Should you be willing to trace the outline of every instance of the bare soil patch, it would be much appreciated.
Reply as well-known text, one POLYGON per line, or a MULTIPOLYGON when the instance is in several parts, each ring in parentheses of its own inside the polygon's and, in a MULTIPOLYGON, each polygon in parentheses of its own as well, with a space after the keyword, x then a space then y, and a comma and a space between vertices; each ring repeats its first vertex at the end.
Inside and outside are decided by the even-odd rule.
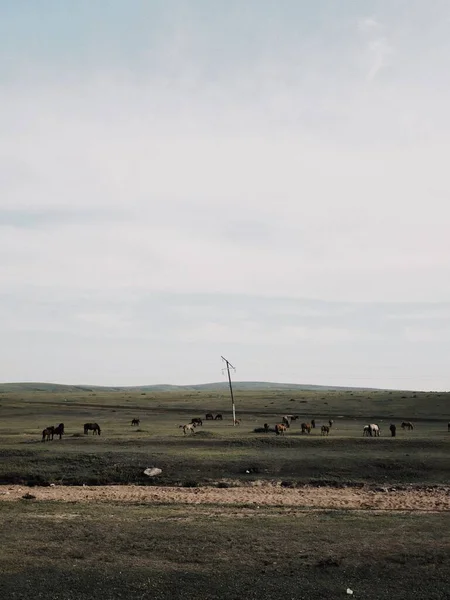
MULTIPOLYGON (((412 511, 443 512, 450 511, 450 489, 446 488, 416 490, 395 490, 386 488, 382 491, 360 488, 346 488, 340 489, 308 486, 292 489, 261 482, 256 485, 227 488, 206 487, 192 488, 145 486, 57 486, 33 488, 34 501, 89 502, 111 502, 126 503, 218 505, 288 506, 318 509, 397 511, 412 511)), ((0 501, 21 501, 30 489, 24 486, 5 486, 0 491, 0 501)))

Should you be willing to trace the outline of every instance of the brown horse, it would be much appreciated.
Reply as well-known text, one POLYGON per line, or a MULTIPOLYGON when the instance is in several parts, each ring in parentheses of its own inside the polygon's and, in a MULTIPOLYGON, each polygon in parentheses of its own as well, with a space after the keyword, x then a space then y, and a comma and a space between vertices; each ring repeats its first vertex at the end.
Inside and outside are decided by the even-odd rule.
POLYGON ((413 430, 414 428, 413 424, 410 422, 402 422, 401 427, 404 431, 405 429, 409 430, 413 430))
POLYGON ((234 421, 234 425, 240 425, 241 423, 241 419, 235 419, 234 421))
POLYGON ((214 417, 212 413, 208 413, 205 415, 205 419, 208 420, 214 420, 214 417))
POLYGON ((330 427, 328 426, 323 425, 321 428, 321 435, 329 435, 330 429, 330 427))
POLYGON ((140 422, 140 419, 136 418, 133 418, 131 422, 131 425, 134 426, 139 426, 140 422))
POLYGON ((202 426, 203 424, 203 422, 201 418, 192 418, 191 422, 189 422, 195 426, 202 426))
POLYGON ((217 414, 214 418, 214 420, 223 420, 223 418, 222 414, 217 414))
POLYGON ((101 430, 99 425, 96 423, 85 423, 84 426, 84 434, 86 435, 91 430, 93 431, 93 435, 97 434, 96 433, 99 435, 101 434, 101 430))
POLYGON ((308 423, 303 423, 302 422, 301 427, 302 434, 306 433, 310 434, 311 430, 311 425, 308 423))
POLYGON ((276 435, 284 435, 284 434, 287 430, 287 428, 285 424, 283 423, 279 424, 276 424, 275 427, 275 431, 276 435))
POLYGON ((50 441, 51 438, 53 440, 55 428, 54 426, 52 426, 45 428, 42 432, 42 442, 49 441, 50 441))
POLYGON ((390 424, 389 428, 391 433, 391 437, 396 437, 396 425, 394 424, 390 424))

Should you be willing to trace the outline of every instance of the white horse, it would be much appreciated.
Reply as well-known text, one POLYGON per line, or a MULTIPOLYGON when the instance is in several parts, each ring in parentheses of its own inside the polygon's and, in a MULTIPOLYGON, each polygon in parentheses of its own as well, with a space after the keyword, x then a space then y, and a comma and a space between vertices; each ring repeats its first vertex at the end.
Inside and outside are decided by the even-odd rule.
POLYGON ((380 429, 378 425, 376 424, 371 424, 369 425, 370 431, 370 435, 374 437, 379 437, 380 435, 380 429))
POLYGON ((195 425, 191 423, 192 424, 180 425, 179 424, 179 428, 182 428, 185 435, 189 432, 190 433, 195 433, 195 425))

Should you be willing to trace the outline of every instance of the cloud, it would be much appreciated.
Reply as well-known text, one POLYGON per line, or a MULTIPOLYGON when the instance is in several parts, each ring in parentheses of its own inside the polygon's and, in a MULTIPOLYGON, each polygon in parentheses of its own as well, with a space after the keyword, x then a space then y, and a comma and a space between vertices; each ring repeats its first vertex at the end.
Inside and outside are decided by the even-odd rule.
POLYGON ((369 65, 366 74, 366 80, 370 82, 374 80, 377 75, 388 63, 389 57, 394 53, 394 49, 387 36, 382 33, 386 29, 381 22, 372 17, 361 18, 357 22, 357 29, 361 35, 364 46, 364 55, 366 63, 369 65))
POLYGON ((386 38, 378 38, 378 39, 371 41, 368 46, 372 64, 366 77, 368 81, 372 81, 383 67, 387 65, 387 59, 393 53, 393 48, 389 44, 386 38))
MULTIPOLYGON (((180 381, 190 374, 188 366, 170 370, 188 343, 193 348, 187 365, 197 368, 196 353, 208 367, 192 371, 201 379, 209 379, 210 356, 229 350, 242 364, 253 365, 254 353, 262 363, 248 369, 249 376, 260 378, 302 378, 308 374, 298 370, 313 348, 317 376, 352 377, 352 365, 375 364, 390 346, 391 359, 414 378, 422 361, 429 368, 428 354, 408 340, 409 314, 421 331, 439 319, 433 303, 450 300, 450 249, 447 232, 450 210, 446 158, 450 127, 445 60, 439 57, 448 44, 444 35, 435 43, 444 16, 387 7, 358 21, 353 11, 332 14, 306 13, 299 2, 286 13, 264 7, 242 13, 236 5, 220 22, 210 9, 142 14, 132 40, 120 23, 108 22, 95 39, 86 39, 85 60, 68 46, 47 56, 38 51, 25 63, 14 52, 15 36, 7 37, 13 69, 3 63, 0 157, 0 286, 9 296, 2 319, 17 366, 6 356, 10 373, 47 373, 65 377, 96 375, 79 355, 95 358, 93 348, 116 368, 98 370, 102 382, 117 376, 123 363, 126 367, 121 381, 148 377, 144 358, 130 365, 129 354, 154 353, 155 378, 180 381), (35 362, 40 339, 51 360, 35 362), (66 335, 74 349, 63 356, 59 352, 66 335), (344 366, 341 375, 333 367, 342 357, 344 366), (272 366, 273 345, 279 354, 272 366), (422 61, 432 55, 432 68, 422 61)), ((83 38, 75 22, 66 43, 83 38)))
POLYGON ((370 32, 371 32, 380 28, 381 24, 375 19, 371 17, 365 17, 367 18, 362 18, 357 21, 357 26, 358 30, 365 33, 370 32))

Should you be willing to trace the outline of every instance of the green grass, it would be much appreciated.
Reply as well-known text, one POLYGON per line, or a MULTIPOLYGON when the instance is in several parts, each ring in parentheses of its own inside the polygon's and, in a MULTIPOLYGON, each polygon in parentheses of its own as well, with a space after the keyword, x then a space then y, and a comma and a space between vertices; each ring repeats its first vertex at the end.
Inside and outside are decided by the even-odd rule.
POLYGON ((347 586, 353 589, 356 597, 370 600, 424 598, 435 600, 447 598, 450 569, 449 517, 445 514, 368 514, 345 512, 312 512, 283 508, 256 509, 232 507, 169 506, 119 505, 111 504, 87 504, 23 501, 3 504, 0 514, 2 541, 0 552, 0 597, 10 600, 28 597, 54 599, 89 599, 154 598, 241 599, 303 598, 314 599, 346 597, 347 586))
POLYGON ((194 481, 199 485, 225 480, 244 481, 251 479, 286 479, 295 483, 440 484, 448 482, 448 458, 450 439, 447 429, 450 412, 449 396, 440 394, 372 392, 295 392, 291 390, 251 392, 243 391, 236 398, 241 426, 231 427, 229 399, 220 393, 198 392, 148 394, 140 392, 68 392, 11 392, 0 394, 0 483, 46 484, 51 483, 78 484, 135 483, 168 485, 194 481), (273 425, 287 412, 301 415, 284 437, 267 434, 255 434, 254 429, 267 422, 273 425), (209 411, 223 413, 225 421, 206 422, 193 436, 184 436, 178 426, 209 411), (301 435, 299 423, 313 417, 320 423, 333 417, 334 425, 329 439, 321 437, 319 427, 309 435, 301 435), (67 434, 60 440, 41 444, 41 431, 45 426, 65 422, 67 434), (408 432, 399 429, 396 439, 389 438, 388 427, 392 421, 399 425, 404 418, 415 422, 415 431, 408 432), (363 424, 375 421, 382 427, 382 437, 378 439, 361 438, 363 424), (82 426, 85 421, 97 421, 102 427, 102 436, 84 436, 82 426), (149 466, 158 466, 164 471, 156 481, 149 480, 142 471, 149 466), (138 429, 129 426, 133 416, 142 419, 138 429))
MULTIPOLYGON (((30 485, 131 483, 169 485, 235 484, 257 479, 280 480, 291 486, 313 483, 320 485, 422 485, 448 484, 450 395, 403 392, 278 389, 244 389, 235 395, 241 426, 232 428, 227 391, 195 390, 160 391, 52 389, 40 391, 17 388, 0 391, 0 483, 26 483, 30 485), (273 425, 287 412, 301 416, 284 438, 253 433, 265 421, 273 425), (224 413, 224 422, 208 422, 192 436, 183 436, 178 425, 211 411, 224 413), (309 436, 300 434, 299 422, 315 417, 318 422, 335 421, 330 438, 322 438, 317 428, 309 436), (42 428, 64 421, 67 432, 62 441, 40 443, 42 428), (362 439, 362 426, 369 422, 378 422, 383 430, 381 439, 362 439), (414 421, 413 432, 399 430, 396 439, 388 437, 389 422, 414 421), (83 422, 96 421, 102 426, 102 436, 83 436, 83 422), (163 468, 163 474, 154 481, 142 474, 149 465, 163 468), (133 417, 141 418, 140 432, 129 425, 133 417)), ((288 508, 256 508, 241 506, 176 506, 99 503, 17 501, 0 503, 0 598, 15 600, 26 598, 53 600, 189 599, 206 600, 347 598, 347 586, 354 590, 354 597, 377 600, 420 598, 436 600, 447 598, 450 575, 449 514, 311 511, 288 508)))

